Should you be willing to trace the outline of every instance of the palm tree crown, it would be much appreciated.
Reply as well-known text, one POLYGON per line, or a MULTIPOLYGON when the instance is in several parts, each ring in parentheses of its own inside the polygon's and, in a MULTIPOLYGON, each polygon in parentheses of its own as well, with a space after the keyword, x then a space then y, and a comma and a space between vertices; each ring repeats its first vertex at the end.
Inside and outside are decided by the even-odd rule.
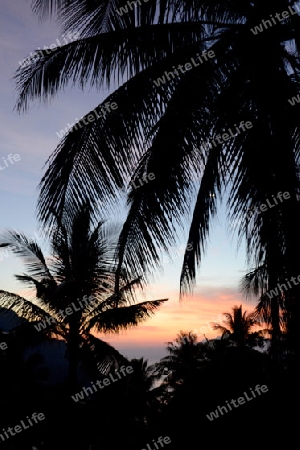
POLYGON ((35 296, 29 300, 12 293, 0 291, 1 306, 13 310, 26 319, 34 321, 37 330, 50 334, 57 334, 66 340, 69 350, 70 363, 74 364, 71 370, 76 371, 79 350, 83 343, 106 352, 112 357, 118 354, 112 347, 100 343, 90 334, 92 330, 103 333, 114 332, 136 325, 152 315, 165 299, 137 303, 134 290, 139 284, 139 279, 130 279, 122 271, 122 284, 118 297, 114 293, 114 271, 113 258, 115 247, 109 234, 102 221, 93 227, 91 221, 90 209, 86 206, 78 214, 71 224, 65 216, 63 221, 58 220, 51 237, 52 256, 48 261, 37 243, 27 239, 25 235, 11 231, 6 233, 1 240, 0 247, 9 247, 19 256, 24 258, 29 274, 17 275, 17 279, 35 288, 35 296))
POLYGON ((224 313, 223 325, 217 323, 213 323, 212 326, 213 330, 220 331, 223 337, 227 336, 239 345, 244 344, 248 337, 253 326, 257 324, 256 320, 253 313, 247 313, 247 311, 243 312, 242 309, 242 305, 238 306, 234 306, 232 309, 233 313, 224 313))

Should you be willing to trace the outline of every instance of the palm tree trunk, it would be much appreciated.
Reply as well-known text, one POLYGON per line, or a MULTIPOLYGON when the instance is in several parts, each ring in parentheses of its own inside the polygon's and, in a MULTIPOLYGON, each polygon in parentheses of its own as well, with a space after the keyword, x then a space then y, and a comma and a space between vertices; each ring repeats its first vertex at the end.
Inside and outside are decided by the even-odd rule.
POLYGON ((67 344, 68 348, 69 364, 69 386, 72 393, 77 391, 78 385, 78 378, 77 374, 79 358, 79 328, 77 320, 75 314, 70 319, 70 323, 69 336, 67 344))

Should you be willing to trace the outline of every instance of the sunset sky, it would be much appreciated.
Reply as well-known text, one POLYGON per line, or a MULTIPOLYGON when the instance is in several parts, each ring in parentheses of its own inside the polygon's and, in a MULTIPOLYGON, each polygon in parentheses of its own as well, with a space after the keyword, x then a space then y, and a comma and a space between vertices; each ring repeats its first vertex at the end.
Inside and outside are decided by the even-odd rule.
MULTIPOLYGON (((0 230, 10 228, 24 231, 29 236, 33 236, 37 231, 35 212, 37 197, 37 187, 44 171, 43 166, 59 142, 59 138, 56 133, 89 111, 94 109, 107 95, 104 91, 98 92, 88 88, 83 92, 76 88, 69 88, 62 92, 47 105, 36 102, 30 104, 29 112, 20 114, 13 110, 17 95, 13 80, 13 76, 19 62, 38 47, 49 46, 62 37, 55 22, 40 23, 30 10, 30 1, 20 0, 2 0, 0 8, 1 81, 0 86, 1 93, 0 186, 0 203, 1 207, 0 230), (20 154, 20 159, 12 164, 6 159, 9 154, 20 154)), ((193 296, 179 302, 179 278, 182 259, 179 255, 173 262, 164 264, 164 274, 158 274, 149 286, 146 299, 168 298, 169 299, 155 316, 137 328, 115 337, 111 336, 105 338, 126 356, 131 358, 145 356, 151 363, 163 356, 165 343, 173 339, 180 330, 193 331, 199 334, 199 340, 203 339, 203 331, 209 339, 217 335, 209 328, 209 322, 220 319, 219 314, 229 310, 236 304, 244 303, 244 308, 250 311, 254 304, 244 301, 238 290, 238 284, 241 277, 245 272, 244 249, 236 250, 236 241, 229 238, 229 227, 225 223, 225 205, 223 205, 217 218, 213 223, 213 228, 207 248, 207 252, 197 278, 197 283, 193 296)), ((23 272, 23 265, 14 257, 0 257, 0 289, 22 293, 24 288, 13 279, 13 274, 23 272)), ((178 243, 179 248, 184 244, 184 240, 178 243)))

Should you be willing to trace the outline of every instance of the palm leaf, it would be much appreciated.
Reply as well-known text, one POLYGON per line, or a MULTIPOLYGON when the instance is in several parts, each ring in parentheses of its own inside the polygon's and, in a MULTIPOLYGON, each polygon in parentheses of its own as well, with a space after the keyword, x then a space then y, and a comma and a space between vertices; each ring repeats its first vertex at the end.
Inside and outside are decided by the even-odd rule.
POLYGON ((111 372, 119 369, 120 365, 128 364, 128 360, 119 353, 116 349, 106 342, 94 336, 89 333, 84 335, 84 343, 82 349, 84 354, 86 353, 86 363, 90 365, 91 355, 93 359, 92 370, 95 365, 98 370, 102 375, 106 376, 111 372))
POLYGON ((45 277, 54 282, 52 275, 47 265, 45 258, 41 249, 37 243, 33 240, 26 237, 23 233, 19 233, 15 231, 9 231, 1 235, 0 247, 8 247, 17 255, 21 256, 25 261, 25 263, 30 273, 34 276, 41 277, 45 277))
MULTIPOLYGON (((71 42, 65 45, 49 50, 40 50, 35 52, 34 58, 28 58, 28 63, 20 66, 17 71, 15 77, 17 88, 20 92, 16 108, 20 111, 28 109, 28 100, 38 99, 42 101, 47 101, 57 93, 58 89, 64 88, 70 82, 74 85, 77 81, 81 88, 87 83, 98 88, 107 87, 109 90, 112 80, 119 82, 125 78, 131 78, 141 71, 169 57, 176 48, 176 53, 184 53, 182 48, 184 39, 184 44, 193 47, 197 42, 201 49, 201 42, 210 39, 201 37, 201 26, 195 22, 190 24, 180 24, 154 25, 144 28, 131 28, 112 33, 105 33, 71 42)), ((192 50, 189 47, 188 53, 192 50)))
POLYGON ((211 326, 214 331, 219 331, 223 334, 221 335, 228 335, 226 334, 230 335, 231 334, 230 330, 229 330, 225 327, 217 323, 211 323, 211 326))
POLYGON ((94 327, 99 332, 107 333, 110 332, 117 332, 123 329, 128 329, 129 327, 136 326, 143 321, 152 316, 163 302, 167 301, 167 299, 160 300, 156 300, 143 302, 138 304, 110 309, 102 312, 100 316, 96 316, 89 320, 88 331, 94 327))
POLYGON ((248 273, 241 279, 240 284, 240 290, 247 299, 251 297, 252 295, 257 296, 261 296, 266 292, 268 283, 267 282, 268 279, 266 267, 265 265, 261 265, 248 273))
POLYGON ((52 317, 52 311, 46 310, 28 300, 16 294, 1 290, 0 291, 0 299, 1 307, 8 309, 6 310, 11 310, 15 312, 23 318, 32 321, 37 320, 45 320, 48 318, 52 317))

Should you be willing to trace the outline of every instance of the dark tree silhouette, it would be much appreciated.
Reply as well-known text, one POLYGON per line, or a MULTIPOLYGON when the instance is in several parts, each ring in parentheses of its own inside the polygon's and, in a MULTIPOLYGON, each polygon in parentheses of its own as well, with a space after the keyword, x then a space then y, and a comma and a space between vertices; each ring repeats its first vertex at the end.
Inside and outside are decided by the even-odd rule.
POLYGON ((35 294, 30 300, 9 292, 0 291, 0 300, 1 306, 14 311, 24 318, 35 322, 36 329, 48 335, 59 335, 66 341, 69 355, 71 389, 77 388, 77 370, 80 351, 87 346, 96 359, 99 370, 105 374, 114 366, 123 361, 119 353, 112 347, 94 337, 91 332, 96 331, 104 333, 115 332, 137 325, 151 316, 164 300, 136 302, 135 288, 139 286, 139 279, 128 279, 124 271, 122 285, 118 295, 114 294, 114 271, 113 256, 116 249, 108 230, 102 221, 92 226, 89 206, 85 206, 71 223, 66 215, 62 221, 58 220, 51 237, 51 257, 47 260, 38 244, 20 233, 9 231, 1 237, 0 247, 10 247, 14 253, 24 259, 28 274, 16 275, 17 280, 35 288, 35 294), (101 355, 101 361, 97 360, 97 356, 101 355))
POLYGON ((223 324, 216 323, 212 323, 213 330, 220 331, 223 338, 228 337, 230 341, 237 344, 238 346, 245 345, 247 341, 252 334, 251 330, 258 322, 255 318, 254 313, 247 313, 247 311, 243 312, 242 309, 242 305, 238 306, 234 306, 232 309, 233 313, 223 313, 224 317, 223 324))

